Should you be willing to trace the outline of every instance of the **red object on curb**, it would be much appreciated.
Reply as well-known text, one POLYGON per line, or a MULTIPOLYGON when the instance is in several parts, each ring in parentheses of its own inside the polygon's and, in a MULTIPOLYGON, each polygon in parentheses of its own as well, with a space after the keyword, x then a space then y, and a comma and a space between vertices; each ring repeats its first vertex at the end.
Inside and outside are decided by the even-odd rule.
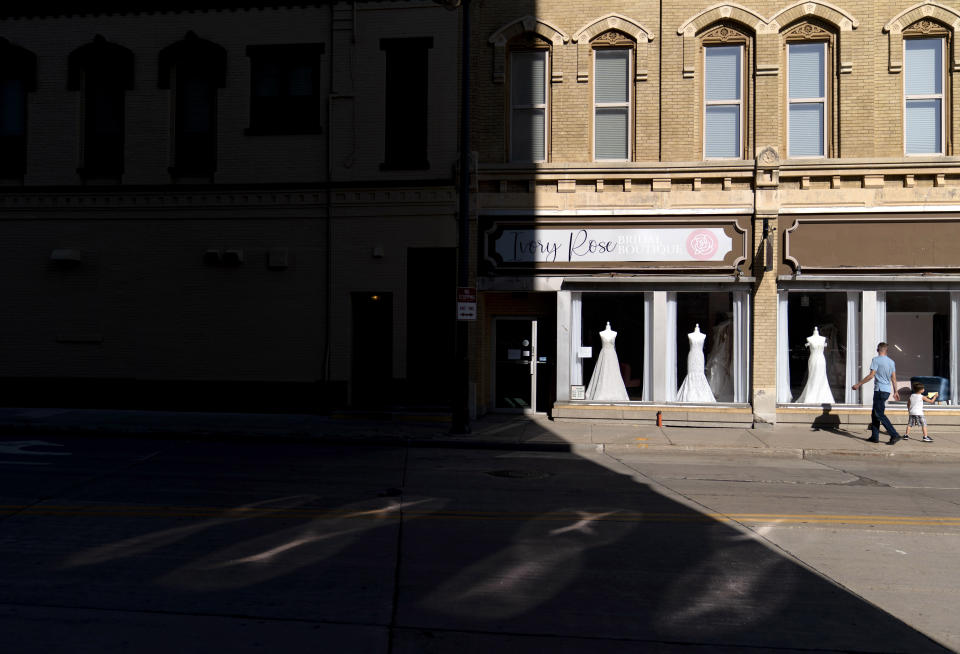
POLYGON ((658 411, 657 414, 656 418, 656 422, 658 427, 662 427, 663 425, 662 415, 662 411, 658 411))

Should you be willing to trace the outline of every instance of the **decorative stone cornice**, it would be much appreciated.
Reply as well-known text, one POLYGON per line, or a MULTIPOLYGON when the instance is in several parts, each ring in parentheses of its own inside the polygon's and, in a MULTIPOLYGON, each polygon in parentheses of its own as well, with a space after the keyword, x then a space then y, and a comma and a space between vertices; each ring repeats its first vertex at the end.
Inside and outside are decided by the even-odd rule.
POLYGON ((584 26, 573 35, 572 41, 577 44, 577 81, 583 83, 589 80, 592 61, 590 55, 590 48, 597 44, 596 40, 606 33, 618 32, 624 34, 634 41, 635 55, 635 81, 642 82, 648 80, 648 43, 654 40, 655 34, 641 24, 621 14, 611 13, 592 21, 584 26))
POLYGON ((955 36, 960 26, 960 12, 946 5, 940 3, 927 1, 916 4, 900 12, 884 25, 883 31, 888 33, 888 50, 889 54, 888 71, 894 74, 901 72, 903 65, 903 50, 902 43, 904 30, 920 21, 937 21, 954 34, 952 46, 953 51, 951 59, 952 63, 951 70, 955 72, 960 71, 960 50, 955 36))
MULTIPOLYGON (((743 6, 731 3, 716 4, 696 14, 682 23, 676 32, 683 38, 682 74, 684 78, 694 78, 698 57, 696 36, 711 25, 722 21, 739 23, 756 36, 778 34, 783 27, 803 18, 813 17, 834 26, 839 33, 849 32, 859 27, 859 21, 850 14, 832 4, 818 0, 801 0, 779 11, 768 19, 753 10, 743 6)), ((780 67, 772 62, 757 61, 757 71, 763 70, 765 74, 777 74, 780 67)), ((840 73, 848 73, 852 71, 852 63, 845 62, 840 65, 840 73)))
MULTIPOLYGON (((94 192, 19 190, 0 193, 0 209, 10 217, 22 218, 21 211, 42 214, 69 211, 97 211, 101 218, 128 218, 131 212, 175 211, 174 217, 182 220, 182 210, 202 210, 205 218, 213 217, 236 218, 238 211, 251 210, 258 212, 267 210, 274 214, 280 209, 308 211, 311 216, 324 217, 329 197, 336 206, 351 205, 450 205, 456 198, 452 188, 424 187, 369 188, 345 186, 326 189, 254 190, 246 191, 227 190, 167 191, 129 191, 123 190, 94 192)), ((161 213, 155 217, 163 218, 165 214, 161 213)))
MULTIPOLYGON (((503 83, 505 75, 505 53, 508 42, 516 37, 526 33, 533 33, 544 39, 555 47, 569 42, 570 37, 557 27, 541 19, 528 15, 510 22, 500 28, 491 35, 488 40, 494 47, 493 70, 493 83, 503 83)), ((552 59, 553 70, 550 81, 557 82, 562 80, 562 72, 556 58, 552 59)))
POLYGON ((572 38, 574 43, 592 40, 598 35, 609 30, 617 30, 629 35, 638 43, 643 40, 654 41, 655 34, 638 22, 620 14, 610 13, 589 23, 576 32, 572 38))

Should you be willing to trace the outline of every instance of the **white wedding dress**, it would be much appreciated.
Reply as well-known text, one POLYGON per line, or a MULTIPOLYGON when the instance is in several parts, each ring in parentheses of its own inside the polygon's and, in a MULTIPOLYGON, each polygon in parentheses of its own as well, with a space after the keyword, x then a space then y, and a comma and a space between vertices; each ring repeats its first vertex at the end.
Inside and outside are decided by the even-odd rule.
POLYGON ((609 321, 604 330, 599 333, 602 345, 598 358, 585 394, 585 399, 595 401, 626 402, 629 398, 620 370, 619 362, 615 347, 616 332, 611 329, 609 321))
POLYGON ((701 332, 697 323, 694 331, 688 334, 689 348, 687 360, 687 374, 677 394, 677 402, 683 402, 716 403, 716 401, 704 371, 704 359, 703 348, 706 335, 701 332))
POLYGON ((793 401, 797 403, 810 404, 833 404, 834 400, 827 373, 827 367, 824 352, 826 339, 819 334, 819 330, 815 326, 813 335, 807 338, 807 346, 810 351, 808 362, 807 382, 800 396, 793 401))

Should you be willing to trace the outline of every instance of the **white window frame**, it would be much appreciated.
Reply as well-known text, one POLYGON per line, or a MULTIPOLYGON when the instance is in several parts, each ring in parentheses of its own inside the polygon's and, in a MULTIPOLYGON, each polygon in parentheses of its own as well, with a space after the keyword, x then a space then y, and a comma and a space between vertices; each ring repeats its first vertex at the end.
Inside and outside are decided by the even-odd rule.
POLYGON ((532 163, 542 163, 548 161, 549 145, 548 139, 550 120, 549 104, 550 88, 550 51, 546 49, 537 49, 535 50, 521 50, 511 53, 510 79, 508 90, 510 94, 510 112, 508 129, 509 151, 509 162, 515 162, 513 151, 514 147, 513 138, 514 119, 515 112, 519 110, 542 109, 544 114, 543 159, 533 160, 532 163), (542 54, 544 58, 544 102, 525 105, 514 104, 513 93, 513 77, 514 71, 513 56, 518 54, 542 54))
POLYGON ((703 94, 703 107, 701 119, 703 127, 703 160, 732 160, 743 159, 745 138, 744 127, 745 123, 744 112, 744 101, 746 78, 745 46, 741 43, 733 44, 711 44, 703 46, 703 64, 702 69, 704 73, 703 94), (738 100, 708 100, 706 96, 706 72, 707 68, 706 63, 707 50, 712 47, 737 47, 740 51, 740 65, 741 69, 739 95, 738 100), (709 157, 706 152, 707 144, 706 128, 707 124, 707 106, 722 106, 738 106, 739 128, 739 154, 733 157, 709 157))
POLYGON ((609 48, 594 48, 593 53, 594 66, 593 75, 593 121, 592 140, 593 162, 628 162, 632 160, 634 135, 633 124, 633 85, 631 81, 633 77, 633 49, 628 47, 613 47, 609 48), (625 103, 597 103, 596 98, 596 82, 598 78, 596 73, 597 53, 604 51, 620 51, 626 53, 627 63, 626 85, 627 89, 627 99, 625 103), (627 144, 627 155, 625 159, 598 159, 596 151, 596 142, 597 110, 605 108, 625 108, 627 115, 627 132, 626 136, 627 144))
POLYGON ((792 104, 813 104, 820 103, 823 107, 823 114, 822 128, 823 138, 821 155, 800 155, 801 158, 825 158, 828 152, 827 148, 828 138, 828 123, 829 125, 827 98, 829 91, 828 65, 829 45, 826 41, 794 41, 787 43, 787 131, 787 156, 791 158, 790 143, 790 121, 791 113, 790 109, 792 104), (820 97, 804 98, 794 98, 790 96, 790 47, 796 45, 809 45, 818 44, 824 48, 823 65, 824 95, 820 97))
POLYGON ((906 91, 908 68, 904 65, 902 84, 902 90, 903 102, 902 106, 903 120, 902 130, 903 138, 903 154, 908 157, 941 156, 945 155, 946 137, 946 117, 947 113, 946 98, 946 88, 947 84, 946 73, 946 38, 942 36, 935 36, 919 39, 904 39, 902 56, 905 63, 907 42, 911 40, 917 41, 922 40, 939 40, 941 51, 940 66, 941 94, 908 95, 906 91), (931 100, 939 98, 941 111, 940 122, 940 147, 939 152, 927 153, 911 153, 907 151, 907 101, 912 100, 931 100))

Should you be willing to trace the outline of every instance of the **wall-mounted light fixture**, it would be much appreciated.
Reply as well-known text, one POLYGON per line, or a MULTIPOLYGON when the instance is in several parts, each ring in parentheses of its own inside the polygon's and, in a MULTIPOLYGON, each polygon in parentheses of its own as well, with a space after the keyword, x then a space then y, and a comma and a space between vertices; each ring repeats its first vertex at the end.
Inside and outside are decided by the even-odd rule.
POLYGON ((228 249, 223 252, 222 261, 223 265, 228 266, 234 266, 234 267, 242 265, 244 261, 244 251, 241 249, 228 249))
POLYGON ((75 266, 81 264, 83 259, 82 253, 79 249, 71 248, 59 248, 53 250, 50 256, 50 260, 60 265, 67 266, 75 266))
POLYGON ((776 227, 772 228, 770 227, 768 218, 764 218, 763 221, 762 236, 764 247, 764 271, 772 271, 774 266, 773 255, 774 246, 770 239, 771 239, 772 233, 776 231, 776 227))
POLYGON ((287 248, 279 247, 269 249, 267 257, 267 268, 273 270, 282 270, 288 268, 289 264, 289 253, 287 248))

